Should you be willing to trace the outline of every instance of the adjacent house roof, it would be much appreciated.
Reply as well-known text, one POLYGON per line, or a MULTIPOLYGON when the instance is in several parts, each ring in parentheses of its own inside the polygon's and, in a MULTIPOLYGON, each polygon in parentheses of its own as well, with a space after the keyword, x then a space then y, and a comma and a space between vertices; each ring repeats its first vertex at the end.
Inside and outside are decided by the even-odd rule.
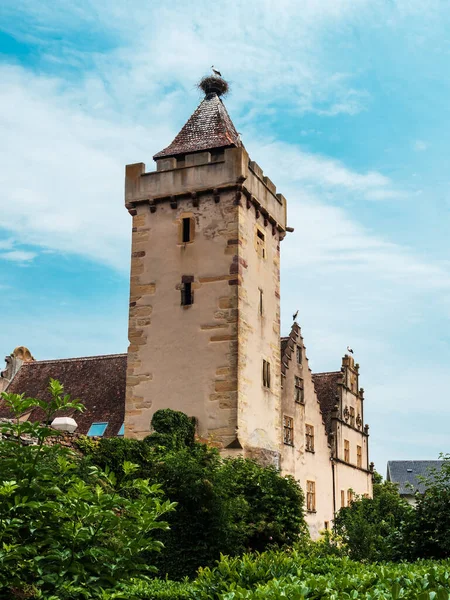
POLYGON ((337 401, 338 391, 338 386, 342 379, 342 374, 341 370, 336 372, 316 373, 312 375, 316 393, 319 401, 325 424, 328 434, 331 430, 331 414, 337 401))
POLYGON ((154 159, 169 157, 218 148, 241 146, 239 136, 223 103, 215 92, 207 94, 195 111, 169 146, 154 155, 154 159))
MULTIPOLYGON (((59 380, 64 386, 64 390, 74 398, 80 399, 85 406, 85 412, 66 411, 56 416, 73 416, 78 425, 77 433, 86 434, 93 422, 105 422, 109 423, 103 436, 108 437, 116 436, 124 421, 125 405, 126 373, 127 355, 122 354, 66 359, 39 361, 24 363, 7 388, 8 393, 23 393, 27 396, 43 399, 49 399, 48 385, 50 378, 59 380)), ((44 415, 42 409, 34 409, 28 418, 33 421, 41 421, 44 415)), ((0 399, 0 418, 10 417, 8 410, 0 399)))
POLYGON ((432 469, 440 470, 444 461, 442 460, 424 460, 412 461, 405 460, 401 461, 388 461, 387 466, 387 473, 386 480, 399 485, 399 491, 400 495, 412 495, 416 492, 423 493, 426 491, 426 486, 418 478, 418 476, 430 476, 432 469))

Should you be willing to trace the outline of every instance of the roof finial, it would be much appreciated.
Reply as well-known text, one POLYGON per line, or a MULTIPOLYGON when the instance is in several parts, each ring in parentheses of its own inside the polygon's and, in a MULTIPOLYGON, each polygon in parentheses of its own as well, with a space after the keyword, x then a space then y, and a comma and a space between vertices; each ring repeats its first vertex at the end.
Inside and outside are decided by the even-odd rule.
POLYGON ((229 91, 229 85, 220 75, 219 71, 213 69, 214 75, 206 76, 203 77, 198 84, 198 88, 202 90, 205 94, 207 96, 211 94, 215 94, 220 97, 226 95, 229 91))

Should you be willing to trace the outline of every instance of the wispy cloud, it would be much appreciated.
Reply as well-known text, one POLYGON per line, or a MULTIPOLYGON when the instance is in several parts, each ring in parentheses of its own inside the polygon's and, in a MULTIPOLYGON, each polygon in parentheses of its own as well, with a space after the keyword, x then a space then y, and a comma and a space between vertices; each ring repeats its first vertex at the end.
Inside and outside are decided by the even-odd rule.
POLYGON ((413 147, 415 151, 424 151, 428 149, 429 145, 428 143, 422 140, 415 140, 414 144, 413 142, 413 147))
POLYGON ((19 250, 14 250, 12 251, 0 253, 0 259, 21 263, 24 263, 32 260, 36 257, 36 253, 27 251, 19 250))

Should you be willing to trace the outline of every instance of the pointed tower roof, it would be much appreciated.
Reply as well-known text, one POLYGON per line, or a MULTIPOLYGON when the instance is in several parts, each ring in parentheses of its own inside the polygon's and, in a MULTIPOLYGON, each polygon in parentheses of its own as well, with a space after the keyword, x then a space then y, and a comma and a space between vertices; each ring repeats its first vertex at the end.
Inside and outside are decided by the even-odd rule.
POLYGON ((228 85, 224 80, 218 77, 205 77, 198 86, 205 92, 205 97, 170 145, 153 156, 154 160, 165 157, 173 157, 178 155, 220 148, 241 146, 239 136, 223 103, 220 96, 227 91, 228 85))

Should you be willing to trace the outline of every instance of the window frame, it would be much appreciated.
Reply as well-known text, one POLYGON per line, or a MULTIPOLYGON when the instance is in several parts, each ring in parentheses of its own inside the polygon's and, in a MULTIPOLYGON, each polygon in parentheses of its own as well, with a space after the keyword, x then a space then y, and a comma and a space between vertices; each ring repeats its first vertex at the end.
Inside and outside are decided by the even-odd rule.
POLYGON ((341 489, 341 508, 345 507, 346 506, 345 499, 345 490, 341 489))
POLYGON ((304 383, 302 378, 298 376, 294 376, 295 388, 295 402, 299 404, 303 404, 305 403, 304 396, 304 383))
POLYGON ((287 415, 283 415, 283 444, 293 447, 294 445, 294 418, 287 415))
POLYGON ((266 237, 265 233, 260 227, 256 226, 255 237, 255 245, 257 253, 261 258, 266 259, 266 237))
POLYGON ((350 444, 349 440, 345 439, 344 440, 344 461, 348 463, 350 463, 350 444))
POLYGON ((357 446, 357 466, 358 468, 362 468, 362 446, 358 445, 357 446))
POLYGON ((314 426, 310 424, 305 424, 305 451, 314 453, 315 452, 314 445, 314 426))
POLYGON ((306 480, 306 506, 307 512, 312 513, 316 513, 316 488, 315 483, 317 482, 310 480, 306 480))

